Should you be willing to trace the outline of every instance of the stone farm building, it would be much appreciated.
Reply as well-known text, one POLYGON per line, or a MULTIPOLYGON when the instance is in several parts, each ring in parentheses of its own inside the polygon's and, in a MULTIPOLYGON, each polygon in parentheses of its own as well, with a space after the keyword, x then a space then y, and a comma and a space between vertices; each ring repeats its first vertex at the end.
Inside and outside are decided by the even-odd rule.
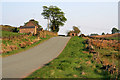
POLYGON ((43 31, 43 28, 38 28, 38 25, 33 22, 35 21, 31 20, 26 24, 24 25, 26 26, 20 26, 19 33, 28 33, 37 34, 37 31, 43 31))
POLYGON ((68 34, 68 36, 78 36, 78 34, 73 31, 70 31, 68 34))

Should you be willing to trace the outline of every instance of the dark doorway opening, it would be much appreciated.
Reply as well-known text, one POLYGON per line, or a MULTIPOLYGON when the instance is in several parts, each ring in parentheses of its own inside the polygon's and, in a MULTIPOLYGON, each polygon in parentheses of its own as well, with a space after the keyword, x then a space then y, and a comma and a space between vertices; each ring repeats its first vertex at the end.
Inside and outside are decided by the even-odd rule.
POLYGON ((74 34, 71 35, 74 36, 74 34))

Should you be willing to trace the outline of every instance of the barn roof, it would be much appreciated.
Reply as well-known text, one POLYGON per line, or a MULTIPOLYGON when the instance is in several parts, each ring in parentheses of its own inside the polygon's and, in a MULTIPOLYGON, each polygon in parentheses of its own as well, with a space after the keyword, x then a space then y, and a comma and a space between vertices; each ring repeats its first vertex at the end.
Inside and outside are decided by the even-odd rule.
POLYGON ((70 33, 76 33, 74 31, 70 31, 70 33))
POLYGON ((24 26, 19 28, 22 28, 20 29, 27 28, 35 28, 35 26, 24 26))

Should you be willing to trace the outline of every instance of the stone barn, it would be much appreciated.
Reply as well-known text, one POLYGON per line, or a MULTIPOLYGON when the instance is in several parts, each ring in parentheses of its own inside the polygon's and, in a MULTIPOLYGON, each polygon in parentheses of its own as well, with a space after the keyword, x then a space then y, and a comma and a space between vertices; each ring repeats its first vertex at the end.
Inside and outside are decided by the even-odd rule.
POLYGON ((37 26, 20 26, 19 34, 20 33, 29 33, 36 34, 37 32, 37 26))
POLYGON ((28 33, 37 34, 37 30, 40 29, 38 30, 43 30, 43 28, 38 28, 38 26, 39 25, 35 24, 34 20, 31 20, 24 25, 26 26, 20 26, 19 33, 28 33))
POLYGON ((78 36, 78 34, 73 31, 70 31, 68 35, 71 36, 78 36))

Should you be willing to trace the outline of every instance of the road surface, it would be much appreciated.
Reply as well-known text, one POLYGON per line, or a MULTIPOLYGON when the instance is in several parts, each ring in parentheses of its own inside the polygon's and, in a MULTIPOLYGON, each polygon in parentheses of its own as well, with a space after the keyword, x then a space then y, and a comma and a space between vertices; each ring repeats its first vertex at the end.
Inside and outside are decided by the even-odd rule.
POLYGON ((2 59, 2 77, 5 78, 22 78, 26 76, 32 72, 36 69, 37 69, 47 63, 51 60, 57 57, 64 48, 68 41, 69 41, 70 37, 54 37, 44 42, 37 46, 26 51, 22 52, 21 53, 10 56, 3 58, 2 59))

